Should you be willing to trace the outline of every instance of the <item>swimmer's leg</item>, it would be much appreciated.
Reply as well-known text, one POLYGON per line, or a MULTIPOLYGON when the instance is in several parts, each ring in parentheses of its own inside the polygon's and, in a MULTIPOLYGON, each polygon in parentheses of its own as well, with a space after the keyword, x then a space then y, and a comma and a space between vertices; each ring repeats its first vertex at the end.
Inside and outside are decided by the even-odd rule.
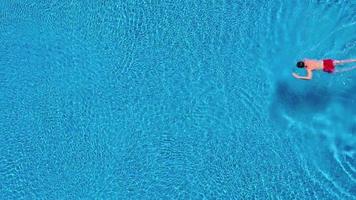
POLYGON ((345 60, 334 60, 334 64, 337 65, 339 65, 349 63, 356 62, 356 59, 349 59, 345 60))
POLYGON ((344 72, 354 70, 352 69, 356 69, 356 66, 354 66, 352 67, 340 69, 336 69, 335 72, 336 73, 344 72))

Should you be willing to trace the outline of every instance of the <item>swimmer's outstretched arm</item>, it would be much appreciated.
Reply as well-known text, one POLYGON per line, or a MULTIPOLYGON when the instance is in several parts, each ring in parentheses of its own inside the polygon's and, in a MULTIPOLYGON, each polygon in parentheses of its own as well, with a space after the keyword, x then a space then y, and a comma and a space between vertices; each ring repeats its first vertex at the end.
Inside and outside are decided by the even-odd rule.
POLYGON ((294 73, 292 73, 293 76, 298 79, 307 80, 311 80, 312 78, 312 71, 311 70, 307 70, 307 76, 299 76, 298 74, 294 73))

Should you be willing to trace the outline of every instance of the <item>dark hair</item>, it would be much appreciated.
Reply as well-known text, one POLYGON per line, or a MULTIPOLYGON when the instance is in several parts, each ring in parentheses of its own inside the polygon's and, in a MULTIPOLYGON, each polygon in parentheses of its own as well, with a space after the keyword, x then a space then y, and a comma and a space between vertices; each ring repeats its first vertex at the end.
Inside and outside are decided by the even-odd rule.
POLYGON ((298 68, 304 68, 305 67, 305 63, 302 61, 298 61, 296 65, 298 68))

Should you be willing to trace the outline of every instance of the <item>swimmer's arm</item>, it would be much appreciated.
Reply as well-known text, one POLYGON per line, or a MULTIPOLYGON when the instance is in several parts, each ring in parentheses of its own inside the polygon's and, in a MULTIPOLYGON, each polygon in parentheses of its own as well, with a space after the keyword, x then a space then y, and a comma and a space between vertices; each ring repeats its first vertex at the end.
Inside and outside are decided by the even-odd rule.
POLYGON ((311 80, 312 78, 312 71, 311 70, 307 70, 307 76, 299 76, 298 74, 294 73, 292 73, 293 76, 298 79, 307 80, 311 80))

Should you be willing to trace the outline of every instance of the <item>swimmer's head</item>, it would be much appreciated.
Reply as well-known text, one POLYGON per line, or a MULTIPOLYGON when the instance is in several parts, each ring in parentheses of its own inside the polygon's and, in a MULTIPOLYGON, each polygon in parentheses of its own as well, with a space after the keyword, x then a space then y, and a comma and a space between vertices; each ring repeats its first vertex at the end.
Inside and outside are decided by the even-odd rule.
POLYGON ((304 68, 305 67, 305 63, 302 61, 298 61, 296 65, 298 68, 304 68))

